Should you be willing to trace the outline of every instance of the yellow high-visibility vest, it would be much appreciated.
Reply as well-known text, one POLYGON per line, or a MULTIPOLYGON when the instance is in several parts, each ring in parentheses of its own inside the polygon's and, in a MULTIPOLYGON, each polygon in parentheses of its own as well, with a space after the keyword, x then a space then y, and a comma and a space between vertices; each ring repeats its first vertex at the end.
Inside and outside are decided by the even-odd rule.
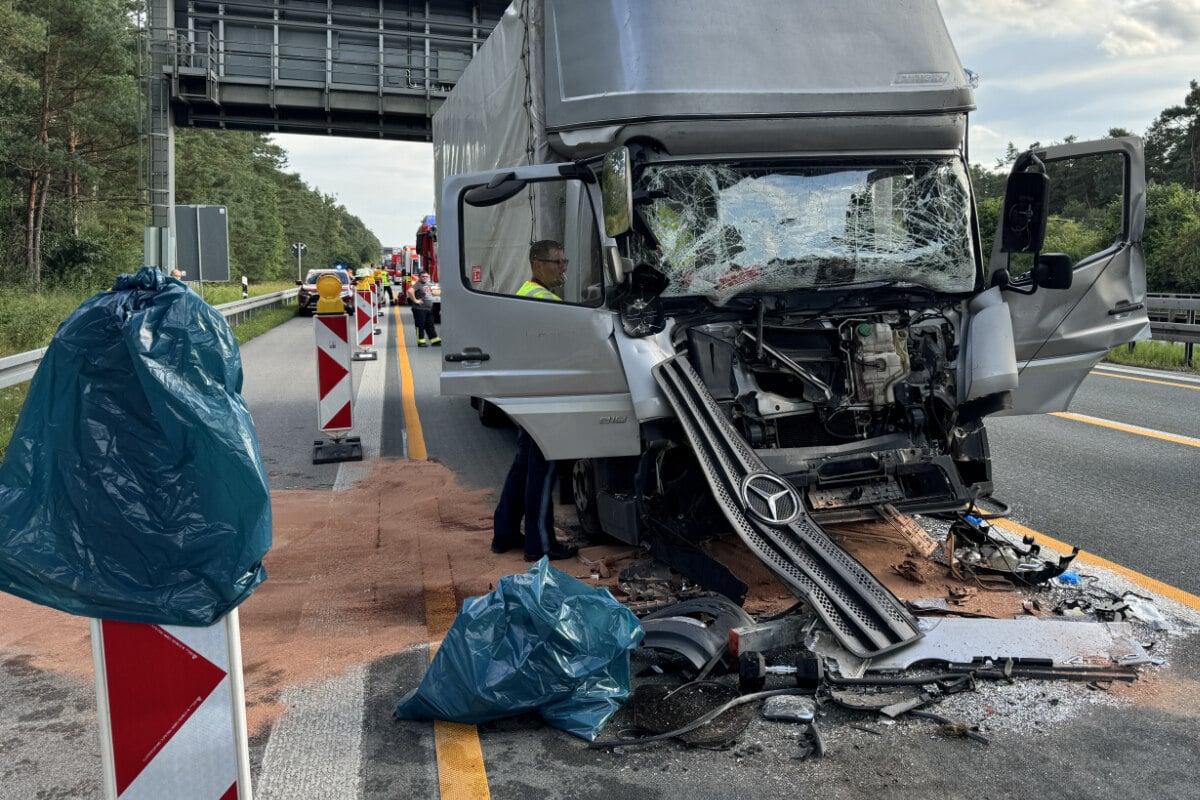
POLYGON ((533 280, 526 280, 517 292, 517 296, 556 301, 561 301, 561 298, 545 287, 533 280))

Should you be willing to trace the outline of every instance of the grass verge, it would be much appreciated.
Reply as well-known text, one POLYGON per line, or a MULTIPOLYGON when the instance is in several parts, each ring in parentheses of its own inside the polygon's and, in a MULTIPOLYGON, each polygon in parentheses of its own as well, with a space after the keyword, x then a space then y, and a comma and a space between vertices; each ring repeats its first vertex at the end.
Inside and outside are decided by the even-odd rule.
MULTIPOLYGON (((23 407, 30 384, 27 382, 0 390, 0 462, 4 460, 21 408, 23 407)), ((260 312, 242 324, 236 325, 232 329, 240 345, 293 318, 296 314, 296 309, 294 304, 260 312)))
MULTIPOLYGON (((95 292, 55 290, 31 294, 15 292, 0 295, 0 357, 21 353, 47 346, 61 323, 86 299, 93 296, 95 292)), ((241 284, 223 284, 204 284, 204 299, 214 306, 241 299, 241 284)), ((273 282, 250 285, 249 295, 253 297, 295 288, 294 283, 273 282)))
POLYGON ((1156 341, 1141 341, 1132 345, 1119 347, 1110 352, 1105 361, 1116 364, 1200 374, 1200 357, 1193 357, 1193 367, 1188 367, 1185 363, 1185 345, 1179 343, 1156 341))

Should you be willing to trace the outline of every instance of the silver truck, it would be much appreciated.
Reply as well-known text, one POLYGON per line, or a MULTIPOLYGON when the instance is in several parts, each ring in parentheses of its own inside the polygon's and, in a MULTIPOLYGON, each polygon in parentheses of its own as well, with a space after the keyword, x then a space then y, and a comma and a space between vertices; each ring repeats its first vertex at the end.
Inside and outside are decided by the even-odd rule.
POLYGON ((987 253, 967 164, 973 76, 963 70, 935 0, 810 2, 522 0, 510 8, 433 120, 445 320, 442 393, 483 399, 527 430, 550 459, 572 462, 574 499, 583 529, 646 545, 674 567, 737 599, 746 588, 694 545, 705 536, 733 531, 858 654, 879 653, 920 636, 904 607, 822 531, 820 523, 873 518, 885 505, 909 513, 960 511, 993 493, 985 417, 1063 411, 1087 372, 1114 346, 1148 336, 1141 234, 1146 209, 1141 141, 1125 138, 1044 148, 1018 157, 987 253), (530 272, 530 244, 555 240, 569 263, 556 301, 516 296, 530 272), (1077 223, 1083 213, 1109 237, 1091 248, 1077 223), (1048 253, 1051 242, 1088 252, 1048 253))

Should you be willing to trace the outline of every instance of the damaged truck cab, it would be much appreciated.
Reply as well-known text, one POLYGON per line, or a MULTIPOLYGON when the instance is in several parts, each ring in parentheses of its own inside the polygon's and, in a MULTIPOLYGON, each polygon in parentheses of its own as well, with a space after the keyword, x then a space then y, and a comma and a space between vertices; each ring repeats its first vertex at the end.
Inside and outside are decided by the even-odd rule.
POLYGON ((692 545, 704 535, 733 530, 802 597, 833 596, 826 620, 848 590, 868 606, 849 645, 858 652, 879 652, 912 637, 889 600, 877 598, 855 562, 824 538, 818 523, 874 518, 883 504, 910 513, 960 510, 993 492, 984 418, 1064 410, 1086 373, 1114 346, 1148 335, 1140 236, 1145 212, 1141 142, 1128 138, 1043 148, 1017 159, 987 253, 967 164, 967 122, 974 95, 934 0, 893 7, 868 0, 777 6, 707 0, 686 5, 621 1, 526 0, 511 7, 433 120, 443 292, 447 311, 442 393, 483 398, 527 430, 549 459, 573 462, 575 503, 584 529, 652 547, 680 570, 719 584, 723 579, 692 545), (1059 222, 1072 208, 1054 180, 1090 160, 1111 236, 1096 252, 1042 253, 1047 233, 1078 249, 1059 222), (547 239, 561 246, 565 269, 548 299, 520 291, 531 275, 530 246, 547 239))

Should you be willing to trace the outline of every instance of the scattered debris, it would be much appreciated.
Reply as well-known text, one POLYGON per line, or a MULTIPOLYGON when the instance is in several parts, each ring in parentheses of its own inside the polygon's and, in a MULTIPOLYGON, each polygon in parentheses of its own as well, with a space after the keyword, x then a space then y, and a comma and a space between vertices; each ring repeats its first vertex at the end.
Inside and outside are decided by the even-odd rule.
POLYGON ((909 516, 901 513, 893 506, 889 504, 875 505, 875 510, 885 522, 900 534, 910 547, 913 555, 923 558, 928 558, 939 549, 939 544, 928 532, 909 516))
POLYGON ((751 624, 755 621, 741 608, 728 599, 718 595, 708 595, 673 604, 648 615, 641 621, 645 635, 642 646, 675 652, 687 659, 698 671, 716 657, 724 653, 729 641, 729 633, 732 628, 751 624))
POLYGON ((1071 554, 1060 557, 1056 563, 1040 558, 1040 547, 1032 537, 1024 537, 1022 546, 1011 542, 978 517, 965 515, 951 525, 948 535, 946 549, 952 571, 958 578, 968 574, 984 585, 988 578, 999 579, 1017 585, 1034 586, 1061 576, 1078 554, 1079 548, 1075 547, 1071 554))
POLYGON ((678 593, 669 568, 659 563, 647 560, 632 565, 619 572, 617 587, 632 602, 669 602, 675 600, 678 593))
MULTIPOLYGON (((825 754, 826 742, 816 723, 829 724, 821 704, 835 702, 843 719, 848 712, 877 715, 876 726, 847 725, 878 737, 899 718, 910 715, 935 722, 943 733, 987 745, 989 740, 980 730, 993 713, 1012 717, 1012 699, 973 706, 971 701, 949 702, 951 694, 977 691, 978 680, 987 680, 1001 699, 1008 687, 1020 697, 1045 698, 1045 688, 1021 689, 1020 681, 1069 680, 1103 693, 1115 681, 1134 681, 1140 665, 1152 663, 1129 620, 1163 631, 1168 621, 1150 600, 1130 592, 1119 594, 1098 588, 1095 578, 1066 569, 1075 556, 1045 559, 1033 539, 1015 540, 975 518, 962 518, 949 524, 945 552, 925 545, 918 550, 910 537, 898 537, 890 521, 837 532, 853 540, 890 544, 875 551, 892 553, 903 538, 910 556, 895 564, 876 557, 873 567, 946 594, 909 599, 903 603, 919 624, 921 638, 869 658, 854 656, 805 601, 757 622, 719 598, 703 597, 663 606, 646 618, 646 645, 683 657, 645 674, 650 682, 685 679, 682 686, 655 688, 635 713, 635 727, 650 736, 597 743, 593 746, 622 747, 674 738, 706 746, 728 745, 747 723, 741 715, 760 702, 763 719, 805 726, 794 731, 801 760, 825 754), (990 593, 998 589, 1017 592, 1009 603, 990 593), (799 688, 770 690, 781 678, 799 688), (667 714, 662 704, 681 703, 667 714), (729 638, 727 647, 718 642, 723 632, 729 638)), ((666 575, 643 569, 622 571, 621 581, 650 595, 645 586, 664 585, 666 575)), ((1056 696, 1029 707, 1028 713, 1058 707, 1056 696)), ((754 754, 752 743, 734 752, 739 759, 754 754)), ((891 592, 904 584, 892 578, 891 592)))
POLYGON ((916 563, 911 560, 907 559, 898 564, 892 566, 892 571, 898 575, 908 580, 918 583, 925 583, 926 580, 919 567, 916 563))
POLYGON ((1148 623, 1154 631, 1170 631, 1171 627, 1165 618, 1150 599, 1127 591, 1122 597, 1129 615, 1148 623))
POLYGON ((805 645, 836 665, 837 675, 848 678, 858 678, 869 672, 903 671, 928 662, 985 668, 1009 660, 1029 666, 1036 665, 1050 673, 1067 666, 1074 675, 1090 668, 1106 669, 1113 664, 1124 666, 1147 663, 1149 658, 1144 649, 1135 639, 1128 623, 1079 622, 1070 624, 1049 618, 1026 617, 1006 620, 986 619, 920 618, 925 636, 913 644, 870 659, 860 659, 847 652, 831 636, 815 628, 805 645))
POLYGON ((826 752, 826 743, 817 725, 814 721, 808 723, 805 730, 805 736, 800 742, 800 752, 796 755, 797 760, 803 761, 810 757, 823 757, 826 752))
POLYGON ((730 709, 733 713, 721 714, 705 725, 683 730, 688 724, 740 697, 733 686, 713 681, 697 681, 675 688, 662 685, 645 685, 637 688, 627 703, 633 707, 633 720, 637 728, 658 735, 668 734, 677 729, 681 729, 675 736, 689 745, 718 746, 732 742, 746 727, 754 714, 754 708, 747 704, 730 709))
POLYGON ((953 721, 932 712, 920 711, 911 711, 912 716, 931 720, 938 723, 940 729, 947 734, 971 739, 984 745, 990 744, 989 740, 979 733, 977 726, 969 726, 964 723, 953 721))
POLYGON ((768 698, 764 703, 761 715, 766 719, 777 721, 806 723, 814 721, 816 710, 815 702, 811 698, 798 695, 782 695, 768 698))

